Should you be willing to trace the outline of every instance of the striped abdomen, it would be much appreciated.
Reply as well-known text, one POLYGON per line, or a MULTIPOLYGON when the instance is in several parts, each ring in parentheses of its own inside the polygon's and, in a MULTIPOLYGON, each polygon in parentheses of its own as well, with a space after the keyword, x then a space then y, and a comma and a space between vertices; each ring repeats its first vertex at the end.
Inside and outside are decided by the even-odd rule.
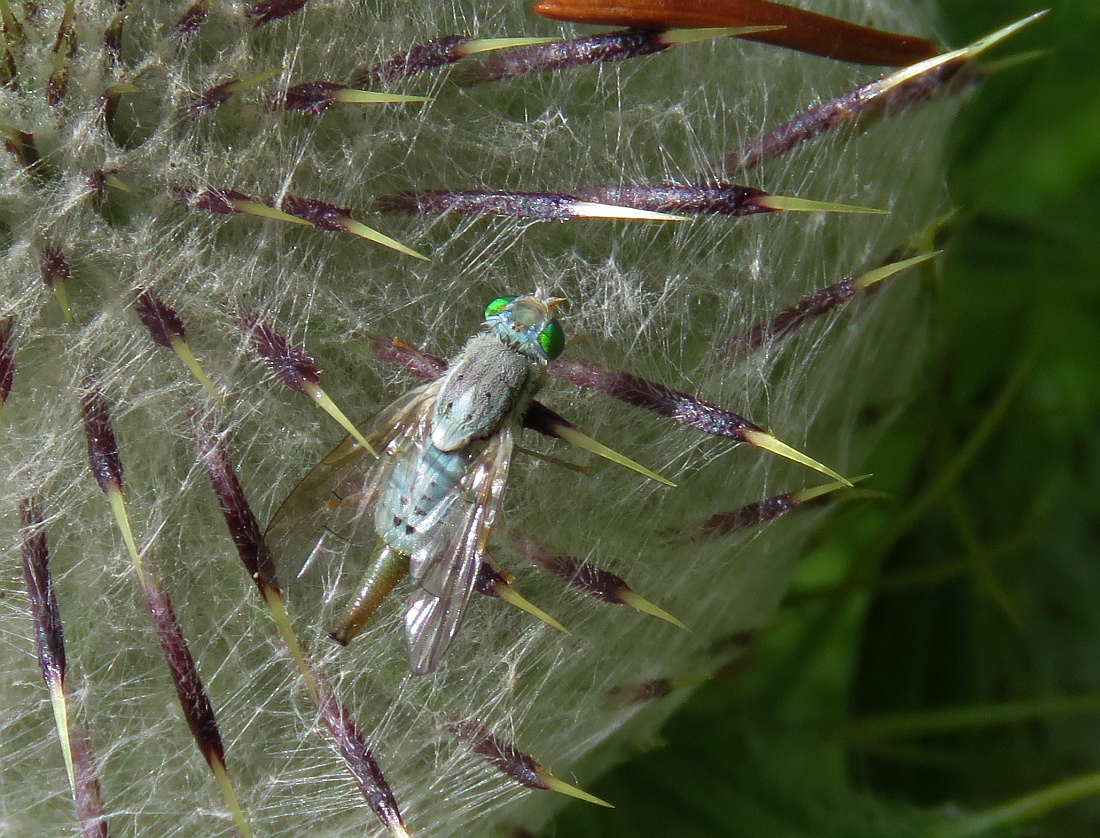
POLYGON ((391 547, 410 556, 414 569, 427 558, 430 544, 440 535, 439 527, 462 497, 458 487, 471 462, 481 450, 482 445, 475 443, 456 451, 441 451, 427 439, 422 445, 412 446, 395 464, 387 484, 381 491, 375 511, 375 527, 380 537, 391 547))

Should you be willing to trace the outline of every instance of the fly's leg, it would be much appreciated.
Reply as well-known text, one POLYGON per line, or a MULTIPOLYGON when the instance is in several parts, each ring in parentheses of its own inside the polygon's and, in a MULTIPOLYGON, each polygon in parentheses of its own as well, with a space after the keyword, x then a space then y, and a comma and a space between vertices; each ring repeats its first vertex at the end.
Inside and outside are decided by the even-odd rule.
POLYGON ((383 545, 376 552, 371 565, 362 579, 359 590, 346 609, 339 623, 330 633, 330 637, 341 645, 346 645, 359 634, 370 617, 406 574, 409 568, 409 557, 405 554, 395 550, 387 545, 383 545))

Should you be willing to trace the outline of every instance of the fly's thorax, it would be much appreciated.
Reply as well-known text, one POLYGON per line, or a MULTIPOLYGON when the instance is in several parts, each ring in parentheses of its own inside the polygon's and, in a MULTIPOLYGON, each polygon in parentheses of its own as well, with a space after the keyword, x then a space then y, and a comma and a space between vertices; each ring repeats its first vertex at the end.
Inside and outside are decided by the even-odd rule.
POLYGON ((440 386, 433 412, 432 443, 442 451, 458 450, 472 441, 489 437, 497 433, 506 422, 519 420, 542 383, 546 364, 534 361, 488 332, 473 336, 460 354, 452 360, 440 386))

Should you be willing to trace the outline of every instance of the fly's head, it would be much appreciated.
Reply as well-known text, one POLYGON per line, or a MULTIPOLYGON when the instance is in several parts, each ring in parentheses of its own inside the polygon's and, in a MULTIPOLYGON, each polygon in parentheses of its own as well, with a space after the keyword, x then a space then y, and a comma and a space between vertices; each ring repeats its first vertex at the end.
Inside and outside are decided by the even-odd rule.
POLYGON ((557 308, 564 302, 564 298, 551 297, 541 289, 537 289, 532 295, 499 297, 487 306, 485 313, 485 324, 487 331, 534 362, 545 363, 558 357, 565 348, 565 334, 555 315, 557 308))

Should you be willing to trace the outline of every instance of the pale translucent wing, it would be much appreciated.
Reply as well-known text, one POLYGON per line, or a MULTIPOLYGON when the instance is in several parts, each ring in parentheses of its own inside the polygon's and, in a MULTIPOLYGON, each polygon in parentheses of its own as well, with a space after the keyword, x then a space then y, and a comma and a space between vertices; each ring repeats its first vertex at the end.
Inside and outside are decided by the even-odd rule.
POLYGON ((400 397, 361 426, 361 432, 380 455, 376 460, 349 436, 320 461, 300 482, 280 506, 268 525, 264 537, 284 583, 300 575, 319 557, 338 561, 353 549, 373 550, 378 538, 374 528, 372 509, 379 487, 384 485, 394 460, 393 452, 418 443, 428 431, 430 411, 438 384, 431 382, 400 397))
POLYGON ((513 448, 514 432, 509 424, 486 442, 486 447, 472 462, 456 491, 457 502, 450 506, 447 518, 437 528, 438 536, 432 543, 415 592, 409 599, 405 616, 410 671, 421 676, 434 670, 449 648, 461 625, 489 540, 505 486, 513 448))

